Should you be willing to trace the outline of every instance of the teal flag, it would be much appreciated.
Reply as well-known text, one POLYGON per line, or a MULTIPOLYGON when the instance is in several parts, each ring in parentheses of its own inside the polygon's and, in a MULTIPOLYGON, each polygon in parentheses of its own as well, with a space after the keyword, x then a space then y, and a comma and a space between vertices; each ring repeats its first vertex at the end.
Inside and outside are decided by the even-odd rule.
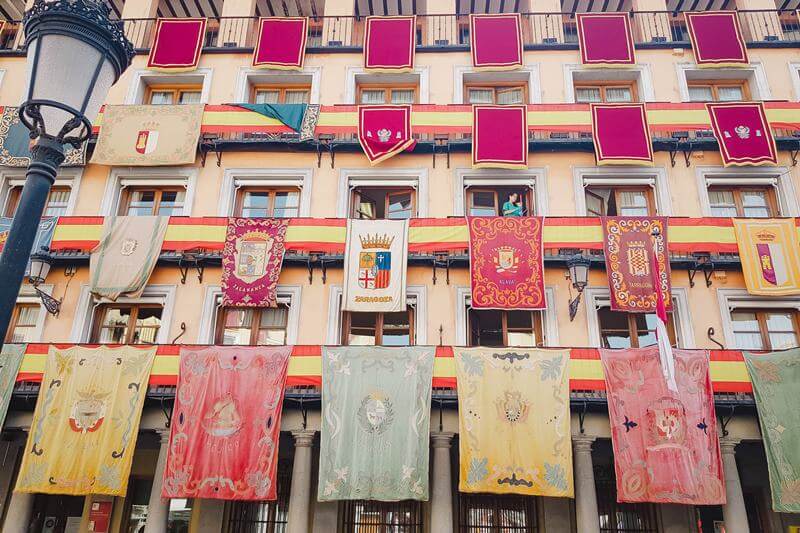
POLYGON ((0 428, 4 424, 14 387, 19 368, 26 350, 27 344, 4 344, 0 353, 0 428))
POLYGON ((323 347, 321 447, 318 497, 319 501, 360 499, 387 501, 428 499, 429 436, 431 391, 434 357, 434 347, 353 347, 323 347))
POLYGON ((302 103, 298 104, 260 104, 239 103, 232 104, 280 121, 282 123, 296 132, 300 132, 307 105, 302 103))
POLYGON ((744 353, 745 362, 752 382, 767 459, 771 489, 773 509, 777 512, 800 513, 800 410, 797 402, 800 397, 800 348, 786 351, 763 354, 744 353))

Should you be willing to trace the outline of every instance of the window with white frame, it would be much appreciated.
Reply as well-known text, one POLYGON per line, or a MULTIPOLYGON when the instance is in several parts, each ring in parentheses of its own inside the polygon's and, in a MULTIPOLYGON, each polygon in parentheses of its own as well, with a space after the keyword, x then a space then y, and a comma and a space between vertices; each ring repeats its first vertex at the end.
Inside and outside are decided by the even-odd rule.
POLYGON ((608 167, 575 167, 574 172, 574 182, 577 212, 582 215, 595 216, 641 216, 666 215, 670 214, 670 205, 665 171, 661 168, 649 169, 638 169, 624 168, 612 169, 608 167))
POLYGON ((146 70, 138 70, 133 73, 131 84, 126 100, 126 104, 170 105, 207 103, 210 89, 212 69, 200 68, 190 73, 172 74, 161 74, 146 70))
POLYGON ((220 197, 219 216, 266 217, 287 218, 309 216, 312 169, 242 169, 232 168, 225 171, 220 197))
POLYGON ((753 63, 749 67, 739 68, 699 68, 694 65, 686 63, 676 64, 680 92, 683 101, 696 102, 729 101, 766 100, 772 99, 762 63, 753 63))
POLYGON ((259 104, 280 104, 319 103, 320 67, 307 67, 300 71, 279 72, 260 69, 242 68, 239 72, 236 93, 237 101, 259 104))
POLYGON ((406 309, 398 312, 389 313, 351 312, 342 310, 342 286, 332 286, 329 295, 329 317, 331 317, 328 329, 328 344, 356 345, 408 346, 426 344, 426 309, 425 288, 418 286, 407 286, 406 309))
POLYGON ((721 289, 716 291, 721 309, 727 347, 734 349, 751 350, 781 350, 800 346, 800 298, 792 297, 777 297, 767 299, 749 294, 743 289, 721 289))
POLYGON ((458 169, 456 173, 454 196, 454 215, 459 216, 513 216, 546 214, 546 199, 545 169, 529 169, 521 171, 458 169))
MULTIPOLYGON (((76 198, 76 191, 80 182, 81 169, 65 168, 59 170, 59 174, 52 187, 45 206, 44 216, 57 216, 70 215, 74 209, 76 198)), ((25 181, 25 172, 8 171, 0 173, 0 196, 2 203, 2 216, 13 217, 16 211, 25 181)))
POLYGON ((518 105, 533 103, 539 103, 541 99, 538 64, 524 66, 519 70, 490 72, 475 71, 470 67, 454 67, 454 103, 473 104, 518 105))
POLYGON ((368 73, 362 68, 351 67, 347 69, 347 73, 345 102, 349 103, 370 105, 391 104, 407 104, 428 103, 428 80, 429 72, 428 67, 417 68, 410 72, 404 73, 368 73))
MULTIPOLYGON (((41 299, 33 293, 32 287, 26 285, 22 287, 13 310, 9 326, 3 338, 5 343, 26 343, 42 341, 43 328, 47 313, 41 303, 41 299)), ((39 289, 49 294, 53 291, 52 285, 40 285, 39 289)))
POLYGON ((340 174, 339 195, 337 206, 337 216, 344 218, 379 219, 405 219, 427 216, 427 169, 386 170, 379 173, 372 171, 342 169, 340 174))
POLYGON ((633 68, 622 68, 596 69, 571 64, 564 65, 565 87, 565 94, 569 103, 593 103, 606 102, 610 103, 627 102, 645 102, 654 100, 653 88, 651 74, 648 65, 638 65, 633 68))
POLYGON ((165 216, 190 216, 195 189, 197 168, 119 169, 114 168, 110 175, 101 207, 101 215, 140 216, 160 215, 165 216))
POLYGON ((727 169, 711 167, 699 167, 697 171, 701 202, 705 216, 722 217, 764 218, 786 216, 794 216, 797 211, 797 203, 789 170, 780 168, 746 169, 727 169))

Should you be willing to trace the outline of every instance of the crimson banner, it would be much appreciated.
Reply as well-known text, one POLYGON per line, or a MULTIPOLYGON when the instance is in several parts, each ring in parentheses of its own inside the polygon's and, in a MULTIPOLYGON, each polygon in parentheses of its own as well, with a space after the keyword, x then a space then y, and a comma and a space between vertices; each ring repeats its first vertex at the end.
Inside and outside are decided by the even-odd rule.
POLYGON ((251 218, 232 218, 228 218, 228 223, 222 261, 223 270, 221 282, 223 296, 222 306, 247 307, 275 307, 277 303, 277 285, 285 249, 285 240, 289 219, 251 218))
POLYGON ((473 67, 477 70, 507 70, 519 68, 523 65, 523 43, 520 14, 503 14, 481 15, 470 14, 470 40, 472 61, 473 67))
POLYGON ((172 413, 170 439, 162 493, 163 498, 203 498, 233 500, 276 500, 276 471, 283 398, 291 346, 274 347, 225 347, 181 348, 180 369, 174 407, 172 413))
POLYGON ((777 165, 777 150, 770 126, 762 102, 722 102, 705 104, 711 119, 712 128, 719 145, 720 152, 725 166, 764 165, 777 165))
POLYGON ((616 311, 654 313, 656 309, 657 298, 652 269, 652 256, 655 252, 659 271, 660 289, 667 311, 672 307, 669 258, 667 249, 668 229, 668 217, 602 217, 603 247, 607 274, 611 297, 611 309, 616 311), (653 231, 658 231, 659 238, 653 238, 653 231))
POLYGON ((414 64, 416 33, 416 16, 388 16, 386 17, 367 17, 366 24, 364 47, 364 68, 371 71, 383 72, 407 72, 413 70, 414 64))
POLYGON ((395 155, 400 152, 410 148, 415 144, 411 131, 411 113, 412 107, 408 105, 380 105, 376 106, 359 106, 358 138, 363 150, 372 165, 376 164, 395 155))
POLYGON ((203 18, 159 18, 156 23, 155 36, 148 60, 147 68, 153 70, 161 70, 175 72, 195 70, 197 68, 204 41, 207 20, 203 18))
POLYGON ((304 17, 261 17, 259 21, 258 38, 254 52, 252 64, 254 67, 284 70, 299 70, 303 68, 308 30, 308 19, 304 17))
POLYGON ((498 168, 521 169, 527 169, 528 143, 527 108, 523 105, 473 105, 472 145, 472 168, 498 168))
POLYGON ((628 13, 576 13, 579 46, 582 63, 586 65, 631 65, 636 63, 634 45, 628 13))
POLYGON ((645 105, 632 103, 620 104, 607 104, 591 104, 592 133, 597 165, 624 164, 653 165, 653 151, 649 128, 646 115, 645 105))
POLYGON ((657 346, 647 348, 620 350, 599 350, 605 376, 615 467, 618 502, 644 502, 701 505, 719 505, 726 503, 726 496, 709 369, 709 353, 704 351, 673 350, 678 392, 668 390, 662 371, 657 346))
POLYGON ((745 66, 749 65, 748 53, 738 20, 738 13, 734 11, 706 11, 700 12, 684 13, 696 63, 700 67, 739 66, 745 66))
POLYGON ((544 279, 542 230, 544 217, 527 217, 468 217, 470 245, 470 268, 472 299, 471 306, 477 309, 514 309, 533 310, 546 308, 544 279))

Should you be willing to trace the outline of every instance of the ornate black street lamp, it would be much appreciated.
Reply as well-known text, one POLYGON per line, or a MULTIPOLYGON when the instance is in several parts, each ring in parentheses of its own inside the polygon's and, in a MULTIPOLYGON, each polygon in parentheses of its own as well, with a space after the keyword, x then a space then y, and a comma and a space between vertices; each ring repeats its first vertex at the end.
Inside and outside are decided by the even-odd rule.
POLYGON ((0 336, 7 331, 42 214, 59 166, 65 159, 63 144, 70 144, 77 149, 91 136, 91 125, 113 85, 130 64, 134 49, 124 34, 121 21, 109 21, 109 7, 104 0, 36 0, 24 18, 28 71, 26 99, 19 109, 20 120, 29 129, 32 142, 31 159, 21 197, 0 260, 0 336))
POLYGON ((581 254, 577 254, 567 259, 567 267, 572 285, 577 291, 577 296, 569 302, 569 311, 570 321, 573 321, 577 313, 578 307, 580 303, 582 294, 588 282, 588 275, 591 264, 591 260, 587 257, 581 254))

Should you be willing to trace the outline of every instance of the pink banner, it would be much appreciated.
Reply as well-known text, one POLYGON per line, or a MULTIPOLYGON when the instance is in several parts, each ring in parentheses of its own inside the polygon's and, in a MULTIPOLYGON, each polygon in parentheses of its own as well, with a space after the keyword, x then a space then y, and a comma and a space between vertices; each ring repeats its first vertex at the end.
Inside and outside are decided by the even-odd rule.
POLYGON ((592 130, 597 165, 620 164, 653 165, 653 151, 649 128, 644 104, 591 104, 592 130))
POLYGON ((162 494, 163 498, 205 498, 231 500, 276 500, 275 479, 283 395, 291 346, 275 347, 229 347, 185 348, 181 350, 180 371, 172 417, 170 440, 162 494))
POLYGON ((177 19, 159 18, 156 24, 155 37, 146 68, 154 70, 165 70, 175 72, 193 70, 197 68, 205 36, 206 18, 181 18, 177 19))
POLYGON ((258 40, 254 51, 253 66, 256 67, 285 70, 298 70, 303 68, 308 30, 308 19, 304 17, 262 17, 259 21, 258 40))
POLYGON ((376 164, 414 146, 415 142, 411 132, 411 119, 412 105, 379 105, 375 106, 359 106, 358 139, 371 164, 376 164))
POLYGON ((527 105, 473 105, 472 147, 472 168, 498 168, 521 169, 527 168, 528 154, 528 140, 527 105))
POLYGON ((709 113, 714 134, 718 142, 721 155, 725 166, 763 165, 777 165, 777 151, 773 135, 762 102, 721 102, 705 104, 709 113))
POLYGON ((367 17, 366 22, 364 53, 364 68, 373 71, 400 72, 407 72, 413 70, 414 62, 416 39, 415 31, 416 27, 416 16, 388 16, 384 17, 367 17))
POLYGON ((635 64, 635 51, 628 12, 621 13, 580 13, 576 14, 580 53, 582 63, 588 65, 628 65, 635 64))
POLYGON ((480 15, 470 14, 470 42, 473 67, 479 70, 508 70, 521 67, 523 63, 523 41, 521 27, 521 16, 517 14, 504 14, 480 15))
POLYGON ((223 271, 221 281, 223 296, 223 306, 246 307, 274 307, 278 304, 276 291, 285 249, 285 240, 289 219, 237 218, 229 218, 222 261, 223 271))
POLYGON ((685 13, 686 22, 697 66, 704 67, 733 66, 749 66, 749 60, 746 45, 739 24, 737 11, 705 11, 685 13))
POLYGON ((606 380, 607 398, 615 463, 618 502, 644 502, 701 505, 717 505, 726 503, 725 489, 709 370, 709 356, 707 351, 673 350, 678 393, 668 390, 661 367, 658 346, 649 348, 618 350, 599 350, 606 380))

